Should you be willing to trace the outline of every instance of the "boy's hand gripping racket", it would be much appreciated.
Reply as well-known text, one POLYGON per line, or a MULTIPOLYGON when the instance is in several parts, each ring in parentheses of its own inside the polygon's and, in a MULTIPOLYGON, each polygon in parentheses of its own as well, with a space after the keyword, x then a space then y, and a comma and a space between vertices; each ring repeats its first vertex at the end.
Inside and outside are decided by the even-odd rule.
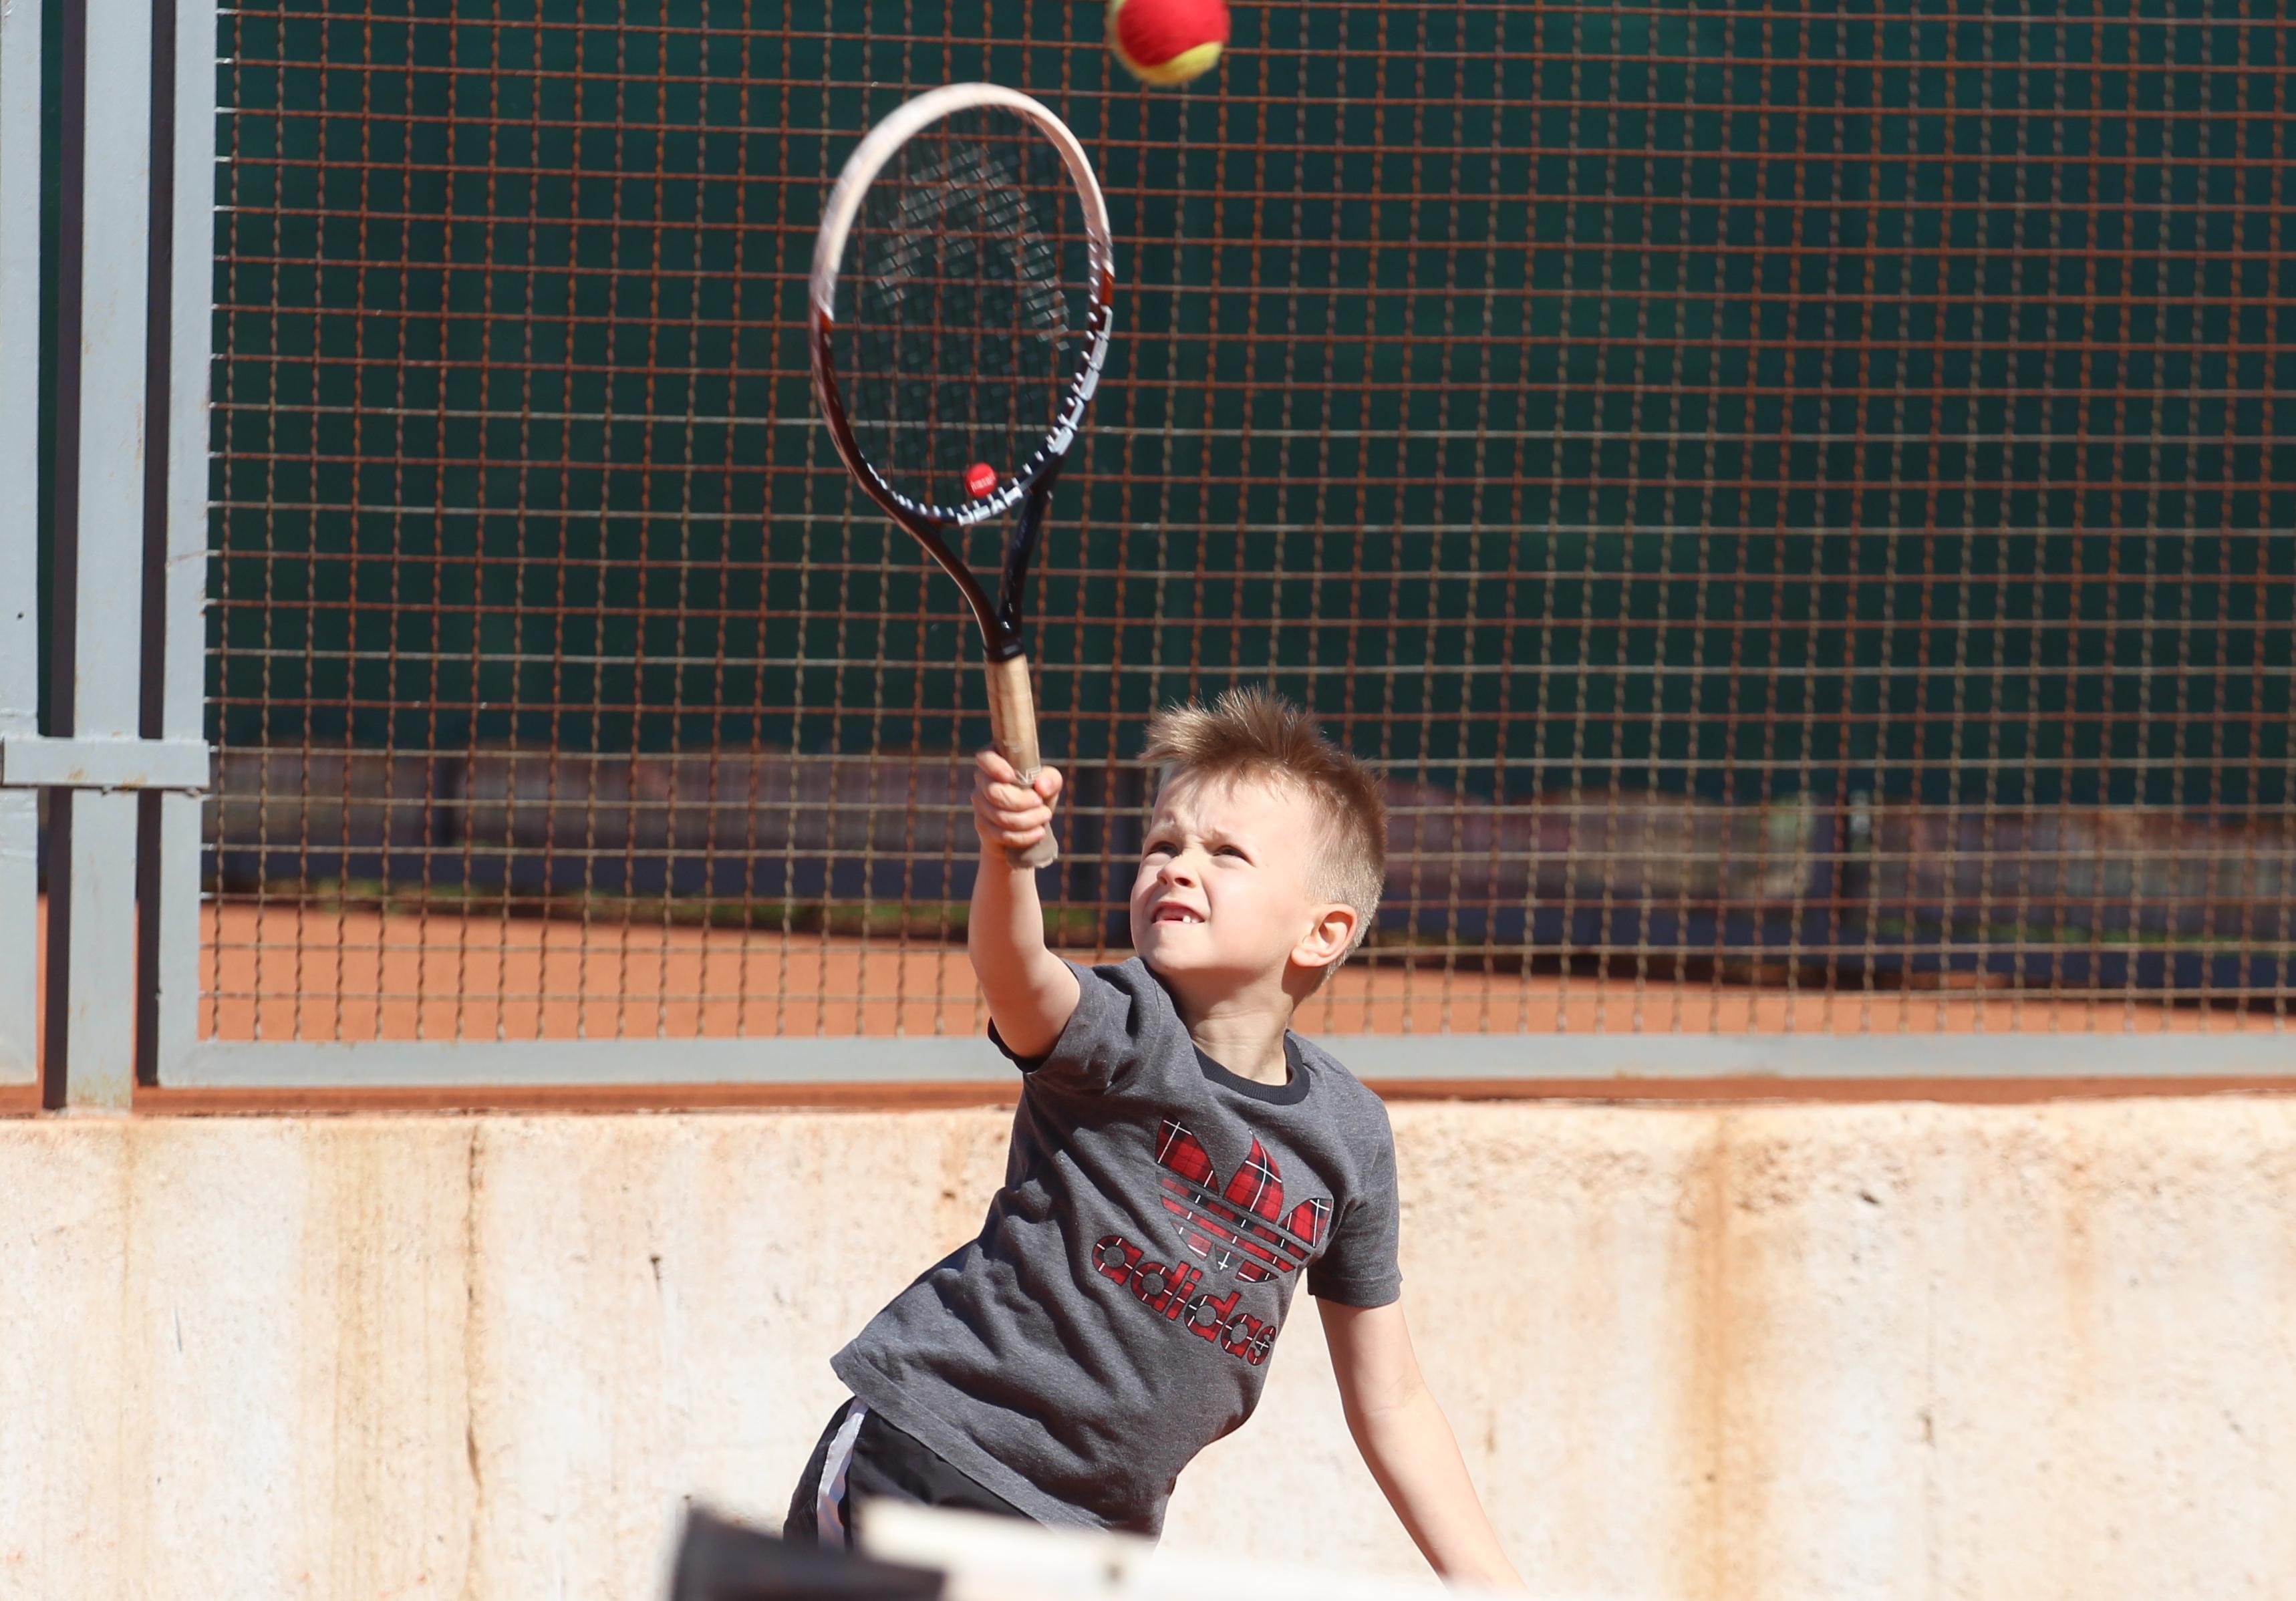
MULTIPOLYGON (((1060 119, 1029 96, 988 84, 939 88, 905 104, 872 129, 849 158, 827 200, 812 265, 813 374, 817 398, 840 456, 869 495, 955 580, 977 617, 986 652, 992 734, 997 748, 1028 784, 1041 767, 1021 627, 1023 589, 1046 501, 1096 385, 1112 326, 1113 256, 1105 203, 1081 145, 1060 119), (967 534, 1018 506, 993 599, 964 558, 967 534)), ((1058 856, 1050 829, 1037 844, 1009 856, 1015 866, 1044 866, 1058 856)))

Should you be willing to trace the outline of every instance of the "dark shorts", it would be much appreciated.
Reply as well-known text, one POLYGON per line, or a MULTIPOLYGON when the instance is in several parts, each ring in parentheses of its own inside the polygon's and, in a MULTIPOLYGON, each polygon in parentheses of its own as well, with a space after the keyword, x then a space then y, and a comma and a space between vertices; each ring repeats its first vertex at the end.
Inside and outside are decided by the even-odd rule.
MULTIPOLYGON (((863 1417, 847 1467, 845 1495, 841 1504, 849 1544, 854 1525, 851 1508, 876 1497, 918 1504, 1025 1518, 1026 1515, 945 1461, 932 1450, 871 1410, 863 1417)), ((849 1399, 834 1411, 812 1452, 794 1493, 783 1531, 784 1539, 818 1540, 816 1507, 826 1452, 855 1402, 849 1399)))

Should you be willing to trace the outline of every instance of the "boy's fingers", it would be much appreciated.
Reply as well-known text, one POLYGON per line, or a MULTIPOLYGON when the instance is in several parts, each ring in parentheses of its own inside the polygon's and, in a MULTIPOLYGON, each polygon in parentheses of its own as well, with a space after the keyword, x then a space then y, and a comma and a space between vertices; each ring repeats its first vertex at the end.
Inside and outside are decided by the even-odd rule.
POLYGON ((985 786, 980 793, 988 806, 1005 812, 1046 809, 1046 800, 1034 791, 1015 784, 992 784, 985 786))
POLYGON ((992 782, 1015 784, 1019 783, 1019 774, 1008 760, 993 747, 985 747, 977 753, 976 760, 980 771, 992 782))
POLYGON ((1030 791, 1016 785, 988 785, 975 793, 976 806, 985 807, 999 814, 1050 809, 1046 802, 1030 791))
POLYGON ((1044 836, 1046 830, 1040 826, 1018 830, 986 829, 980 830, 980 837, 984 846, 993 849, 1025 849, 1044 836))
POLYGON ((1008 759, 991 747, 977 752, 977 768, 972 801, 977 833, 987 846, 1014 851, 1027 850, 1046 835, 1053 817, 1053 804, 1064 783, 1057 769, 1043 768, 1024 784, 1008 759))
POLYGON ((1001 804, 988 795, 977 796, 974 808, 977 824, 984 829, 1001 833, 1015 829, 1038 830, 1051 821, 1051 809, 1044 805, 1025 802, 1011 805, 1001 804))
POLYGON ((1049 766, 1039 768, 1032 779, 1025 783, 1012 763, 992 746, 978 751, 976 759, 981 780, 987 784, 1012 785, 1025 792, 1031 792, 1047 801, 1057 796, 1065 782, 1059 769, 1049 766))

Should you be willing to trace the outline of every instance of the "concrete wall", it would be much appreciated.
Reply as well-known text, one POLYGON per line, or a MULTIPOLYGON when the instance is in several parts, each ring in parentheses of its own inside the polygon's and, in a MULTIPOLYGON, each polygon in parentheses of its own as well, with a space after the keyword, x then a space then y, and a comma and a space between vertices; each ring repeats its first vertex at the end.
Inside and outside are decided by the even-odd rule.
MULTIPOLYGON (((1521 1104, 1398 1105, 1407 1305, 1425 1362, 1513 1553, 1541 1590, 1629 1597, 2296 1597, 2296 1100, 2222 1099, 2034 1105, 1630 1109, 1521 1104)), ((970 1232, 1001 1167, 1004 1113, 972 1112, 0 1121, 0 1597, 643 1598, 659 1583, 665 1539, 685 1493, 774 1515, 835 1393, 826 1355, 920 1265, 970 1232)), ((1418 1564, 1344 1440, 1315 1317, 1286 1329, 1260 1416, 1185 1479, 1167 1537, 1185 1546, 1409 1573, 1418 1564)))

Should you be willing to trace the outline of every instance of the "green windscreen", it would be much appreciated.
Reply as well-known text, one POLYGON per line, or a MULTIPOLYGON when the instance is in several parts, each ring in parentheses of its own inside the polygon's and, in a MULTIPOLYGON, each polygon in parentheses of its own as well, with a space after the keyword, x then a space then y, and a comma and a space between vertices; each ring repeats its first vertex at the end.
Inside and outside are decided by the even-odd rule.
POLYGON ((210 826, 221 894, 430 896, 791 931, 856 906, 947 932, 971 878, 965 754, 988 738, 977 638, 954 590, 851 484, 817 419, 808 377, 807 275, 825 187, 870 123, 928 86, 984 78, 1030 92, 1077 131, 1109 196, 1119 273, 1114 354, 1055 500, 1029 610, 1047 756, 1071 773, 1067 865, 1046 885, 1066 927, 1119 944, 1150 710, 1242 683, 1272 683, 1389 776, 1398 852, 1375 947, 1533 964, 1617 961, 1669 975, 1751 950, 1796 982, 1853 989, 1958 969, 2042 988, 2284 995, 2296 616, 2296 358, 2288 333, 2290 28, 2233 0, 2047 6, 1907 0, 1796 11, 1750 4, 1239 4, 1228 54, 1193 86, 1145 90, 1104 49, 1099 6, 1057 3, 255 0, 225 17, 217 239, 209 695, 227 778, 260 800, 210 826))

